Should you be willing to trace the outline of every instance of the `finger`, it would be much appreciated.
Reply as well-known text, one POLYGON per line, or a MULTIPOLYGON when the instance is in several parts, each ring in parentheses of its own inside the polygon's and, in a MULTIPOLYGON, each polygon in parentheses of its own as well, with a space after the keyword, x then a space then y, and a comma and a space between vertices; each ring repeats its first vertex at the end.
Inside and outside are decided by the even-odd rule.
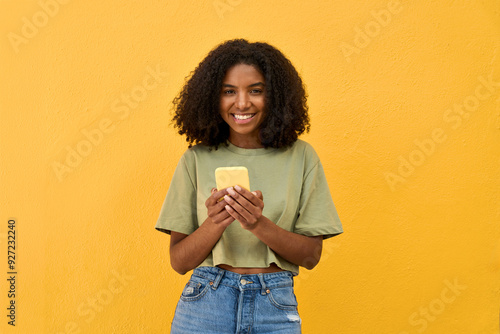
POLYGON ((221 223, 225 223, 229 222, 227 220, 230 218, 231 221, 235 219, 226 211, 224 207, 223 207, 221 212, 220 212, 212 217, 212 221, 215 223, 219 224, 221 223))
POLYGON ((214 192, 211 197, 218 201, 224 197, 224 195, 228 194, 227 189, 222 189, 218 191, 216 191, 214 192))
POLYGON ((215 194, 213 193, 217 191, 217 190, 218 189, 214 187, 214 188, 211 189, 211 194, 215 194))
POLYGON ((246 192, 256 200, 257 205, 256 205, 250 201, 241 194, 231 187, 226 189, 231 196, 226 195, 225 198, 226 202, 232 206, 235 210, 239 211, 242 216, 244 216, 248 220, 253 222, 254 218, 250 217, 244 212, 238 210, 238 207, 231 204, 233 204, 230 200, 235 200, 242 207, 254 217, 259 218, 262 213, 263 206, 263 202, 248 191, 246 192))
MULTIPOLYGON (((248 209, 252 206, 255 206, 252 202, 240 193, 236 191, 236 189, 232 187, 230 187, 226 189, 231 198, 235 200, 240 204, 248 209)), ((239 186, 234 186, 237 187, 239 186)))
POLYGON ((242 216, 229 205, 226 205, 225 208, 226 211, 230 214, 233 219, 238 220, 241 224, 241 222, 246 223, 247 223, 246 219, 242 218, 244 217, 242 216))
MULTIPOLYGON (((234 188, 235 191, 240 194, 255 206, 263 207, 263 200, 259 198, 259 197, 252 193, 248 190, 237 185, 234 188)), ((262 192, 258 191, 259 190, 255 191, 258 194, 262 192)), ((231 196, 233 196, 232 193, 231 196)))
MULTIPOLYGON (((244 223, 248 222, 252 222, 257 219, 256 218, 252 212, 248 210, 239 203, 227 195, 226 194, 224 198, 227 203, 229 204, 224 207, 228 210, 228 207, 238 214, 244 220, 238 219, 239 221, 244 223)), ((256 207, 252 206, 253 210, 254 212, 255 208, 256 207)), ((228 211, 231 213, 229 209, 228 211)))
POLYGON ((221 221, 219 224, 228 225, 235 221, 235 218, 233 217, 226 211, 226 213, 228 217, 221 221))
POLYGON ((220 201, 216 201, 213 204, 208 206, 208 215, 211 217, 213 217, 222 211, 225 211, 224 207, 228 204, 224 199, 220 201))
POLYGON ((206 201, 205 203, 206 207, 212 206, 217 203, 217 202, 221 197, 222 199, 224 195, 227 194, 227 190, 226 189, 222 189, 222 190, 214 192, 211 195, 206 201))
POLYGON ((259 199, 263 201, 263 195, 261 191, 259 190, 255 190, 257 191, 252 191, 252 195, 253 194, 259 198, 259 199))

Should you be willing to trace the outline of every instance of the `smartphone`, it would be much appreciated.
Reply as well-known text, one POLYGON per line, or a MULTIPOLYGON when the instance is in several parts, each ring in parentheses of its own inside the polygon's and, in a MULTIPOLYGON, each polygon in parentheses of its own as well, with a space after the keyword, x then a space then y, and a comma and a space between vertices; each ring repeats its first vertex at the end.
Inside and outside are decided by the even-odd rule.
POLYGON ((250 191, 249 177, 247 168, 243 166, 236 166, 234 167, 220 167, 215 169, 215 175, 217 190, 220 190, 237 185, 250 191))

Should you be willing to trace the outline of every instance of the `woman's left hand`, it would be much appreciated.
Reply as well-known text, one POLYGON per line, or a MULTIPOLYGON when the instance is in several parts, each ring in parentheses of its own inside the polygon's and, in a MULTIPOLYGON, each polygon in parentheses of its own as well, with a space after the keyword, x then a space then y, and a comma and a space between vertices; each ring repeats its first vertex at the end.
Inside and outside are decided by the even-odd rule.
POLYGON ((262 193, 259 190, 251 192, 237 185, 226 189, 230 196, 226 195, 224 197, 225 201, 229 204, 225 206, 228 213, 236 220, 238 220, 243 228, 249 230, 255 228, 259 220, 262 216, 262 212, 264 205, 262 193))

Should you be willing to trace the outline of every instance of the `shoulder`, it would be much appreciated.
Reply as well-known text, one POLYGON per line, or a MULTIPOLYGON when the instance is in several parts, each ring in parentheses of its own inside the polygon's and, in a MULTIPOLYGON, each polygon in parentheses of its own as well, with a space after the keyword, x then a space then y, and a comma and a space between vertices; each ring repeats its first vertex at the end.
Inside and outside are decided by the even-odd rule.
POLYGON ((303 157, 303 159, 313 164, 315 164, 319 161, 319 157, 315 150, 311 144, 303 140, 299 139, 297 139, 295 143, 290 147, 290 150, 295 154, 303 157))
POLYGON ((227 150, 224 145, 220 145, 217 149, 206 145, 198 144, 186 149, 181 158, 185 163, 191 166, 196 164, 197 162, 210 160, 213 159, 218 159, 225 154, 227 150))
POLYGON ((309 143, 301 139, 297 139, 295 143, 292 145, 297 148, 295 149, 300 149, 306 151, 314 151, 314 150, 313 146, 309 143))
POLYGON ((210 152, 209 148, 207 146, 199 144, 198 144, 186 149, 182 156, 183 159, 192 159, 196 156, 202 154, 204 154, 210 152))

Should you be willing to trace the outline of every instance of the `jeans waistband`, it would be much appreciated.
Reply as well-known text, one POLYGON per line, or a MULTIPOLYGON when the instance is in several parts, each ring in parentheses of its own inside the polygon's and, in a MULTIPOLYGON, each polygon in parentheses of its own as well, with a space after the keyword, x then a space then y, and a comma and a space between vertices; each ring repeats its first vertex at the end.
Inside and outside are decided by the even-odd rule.
POLYGON ((293 274, 289 271, 284 271, 268 273, 250 274, 240 274, 217 267, 202 266, 202 267, 195 268, 192 275, 202 277, 208 279, 213 289, 217 289, 220 284, 222 284, 243 290, 252 289, 260 289, 264 295, 267 289, 282 287, 293 286, 293 274))

